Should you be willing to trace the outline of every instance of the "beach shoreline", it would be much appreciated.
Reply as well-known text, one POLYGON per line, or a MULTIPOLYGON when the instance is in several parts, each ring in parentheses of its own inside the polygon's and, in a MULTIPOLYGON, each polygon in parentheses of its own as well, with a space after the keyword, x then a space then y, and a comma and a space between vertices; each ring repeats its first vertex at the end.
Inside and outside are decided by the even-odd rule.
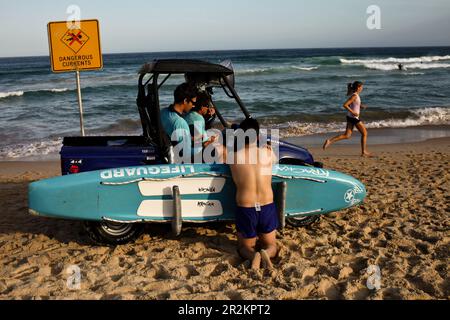
MULTIPOLYGON (((425 142, 431 140, 450 137, 450 125, 430 125, 426 126, 417 126, 397 128, 368 128, 368 145, 374 146, 399 144, 425 142)), ((344 125, 341 131, 332 131, 325 133, 285 138, 286 141, 303 146, 304 145, 311 148, 324 145, 323 144, 325 140, 345 132, 345 127, 344 125)), ((353 145, 359 145, 361 136, 357 129, 355 128, 351 139, 335 144, 340 146, 353 145)))
MULTIPOLYGON (((450 125, 430 125, 424 126, 398 128, 373 128, 368 130, 369 134, 368 145, 380 147, 380 146, 401 144, 412 144, 420 142, 425 142, 430 140, 446 138, 450 137, 450 125)), ((342 133, 345 131, 343 126, 343 131, 334 131, 325 133, 321 133, 309 135, 280 137, 280 140, 295 144, 309 149, 314 150, 322 146, 325 140, 342 133)), ((59 153, 42 155, 38 154, 34 156, 11 158, 0 158, 0 163, 20 163, 33 162, 40 163, 42 167, 45 163, 59 162, 59 153)), ((355 128, 352 138, 348 140, 340 142, 334 145, 344 149, 348 146, 354 147, 356 145, 360 145, 360 134, 355 128)), ((2 170, 0 166, 0 172, 2 170)))
POLYGON ((136 242, 114 248, 93 245, 84 231, 81 222, 50 219, 28 215, 27 190, 29 181, 60 175, 59 161, 35 162, 0 162, 0 251, 0 299, 249 299, 450 299, 450 285, 447 271, 450 221, 448 215, 448 171, 450 155, 450 137, 414 143, 370 146, 378 158, 364 159, 359 156, 359 147, 352 145, 337 145, 324 152, 318 145, 310 149, 318 161, 324 162, 326 168, 334 169, 358 178, 367 186, 368 195, 364 205, 325 216, 313 226, 302 229, 285 229, 280 239, 282 253, 273 272, 252 272, 245 269, 235 251, 236 241, 234 224, 187 225, 179 238, 171 238, 169 225, 148 225, 144 234, 136 242), (81 290, 70 290, 66 285, 68 268, 75 265, 81 269, 81 290), (371 265, 381 268, 381 290, 367 289, 368 269, 371 265))

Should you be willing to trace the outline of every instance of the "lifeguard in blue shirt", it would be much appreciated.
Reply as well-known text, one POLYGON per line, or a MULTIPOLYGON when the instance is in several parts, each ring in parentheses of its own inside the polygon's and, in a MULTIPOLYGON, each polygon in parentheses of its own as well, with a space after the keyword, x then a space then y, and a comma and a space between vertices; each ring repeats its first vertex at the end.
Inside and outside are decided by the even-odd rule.
POLYGON ((186 152, 191 153, 191 148, 192 140, 189 126, 183 116, 191 111, 197 99, 197 90, 192 84, 184 83, 177 87, 174 93, 174 104, 165 109, 161 110, 161 121, 163 128, 174 146, 178 145, 180 143, 184 143, 186 152))
POLYGON ((193 154, 196 154, 202 152, 204 147, 205 148, 216 140, 216 136, 209 137, 206 130, 206 126, 205 117, 210 111, 209 96, 205 93, 199 93, 194 108, 188 114, 184 115, 184 119, 185 119, 189 127, 191 135, 193 139, 193 154))

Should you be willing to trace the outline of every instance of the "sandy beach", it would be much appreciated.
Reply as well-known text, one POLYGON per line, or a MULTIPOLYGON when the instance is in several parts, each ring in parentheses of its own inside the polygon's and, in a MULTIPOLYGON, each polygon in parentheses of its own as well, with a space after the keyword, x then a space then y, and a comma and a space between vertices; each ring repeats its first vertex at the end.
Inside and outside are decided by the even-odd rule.
POLYGON ((215 224, 185 227, 180 238, 171 238, 169 227, 164 225, 148 225, 144 234, 134 243, 113 248, 96 246, 88 239, 80 222, 55 220, 29 216, 27 210, 27 186, 30 181, 58 175, 60 171, 59 162, 0 162, 0 299, 277 299, 450 299, 450 281, 448 274, 450 241, 449 182, 450 137, 422 142, 371 146, 371 151, 377 154, 378 158, 360 159, 358 146, 347 144, 334 146, 326 152, 315 146, 309 149, 319 161, 323 161, 326 167, 355 176, 367 186, 368 196, 364 205, 323 217, 318 223, 303 229, 286 228, 280 238, 282 250, 274 271, 247 271, 235 252, 236 240, 234 225, 215 224), (369 290, 366 285, 369 275, 366 268, 373 265, 379 267, 381 272, 381 289, 369 290), (67 287, 68 267, 76 265, 81 269, 81 288, 73 291, 67 287))

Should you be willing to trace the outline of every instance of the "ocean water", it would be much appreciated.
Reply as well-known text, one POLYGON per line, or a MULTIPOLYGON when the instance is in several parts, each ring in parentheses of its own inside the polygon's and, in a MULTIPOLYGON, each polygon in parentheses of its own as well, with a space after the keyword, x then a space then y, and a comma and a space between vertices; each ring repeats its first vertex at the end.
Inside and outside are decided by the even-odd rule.
MULTIPOLYGON (((152 53, 104 55, 104 69, 100 71, 83 72, 81 77, 86 133, 90 135, 131 135, 140 134, 141 130, 136 104, 138 70, 146 62, 159 58, 176 58, 199 59, 217 63, 229 59, 234 63, 236 77, 236 89, 250 112, 268 128, 279 128, 283 137, 303 136, 341 130, 345 127, 345 110, 341 107, 345 99, 347 83, 357 80, 365 82, 365 90, 361 95, 363 102, 370 107, 361 114, 368 128, 387 128, 450 125, 450 47, 422 48, 305 49, 152 53), (398 63, 405 65, 403 72, 398 69, 398 63)), ((0 159, 13 159, 34 156, 56 155, 60 149, 62 136, 79 135, 79 121, 75 77, 74 73, 56 74, 50 72, 49 57, 0 58, 0 159)), ((243 117, 234 101, 226 97, 220 89, 215 90, 214 100, 228 121, 239 121, 243 117)), ((162 106, 171 104, 174 87, 183 81, 183 77, 172 77, 164 87, 160 97, 162 106)))

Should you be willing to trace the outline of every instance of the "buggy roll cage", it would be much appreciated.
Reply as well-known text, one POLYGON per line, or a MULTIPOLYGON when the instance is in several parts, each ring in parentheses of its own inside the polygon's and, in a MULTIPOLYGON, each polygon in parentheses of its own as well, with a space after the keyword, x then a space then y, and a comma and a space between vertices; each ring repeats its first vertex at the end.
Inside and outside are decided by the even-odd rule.
MULTIPOLYGON (((146 64, 140 69, 139 74, 137 104, 143 130, 143 135, 149 143, 157 145, 162 157, 168 159, 169 157, 171 143, 168 138, 162 126, 160 118, 160 108, 159 91, 161 88, 172 75, 179 74, 185 75, 186 80, 198 84, 206 84, 208 88, 217 87, 221 87, 228 97, 235 99, 247 119, 252 117, 237 93, 234 87, 234 72, 231 62, 227 62, 227 64, 215 64, 198 60, 167 59, 165 60, 156 60, 146 64), (166 75, 163 80, 159 84, 159 76, 166 75), (149 74, 152 76, 144 83, 144 78, 149 74)), ((221 114, 217 107, 215 107, 216 113, 220 121, 225 128, 229 126, 221 114)))

